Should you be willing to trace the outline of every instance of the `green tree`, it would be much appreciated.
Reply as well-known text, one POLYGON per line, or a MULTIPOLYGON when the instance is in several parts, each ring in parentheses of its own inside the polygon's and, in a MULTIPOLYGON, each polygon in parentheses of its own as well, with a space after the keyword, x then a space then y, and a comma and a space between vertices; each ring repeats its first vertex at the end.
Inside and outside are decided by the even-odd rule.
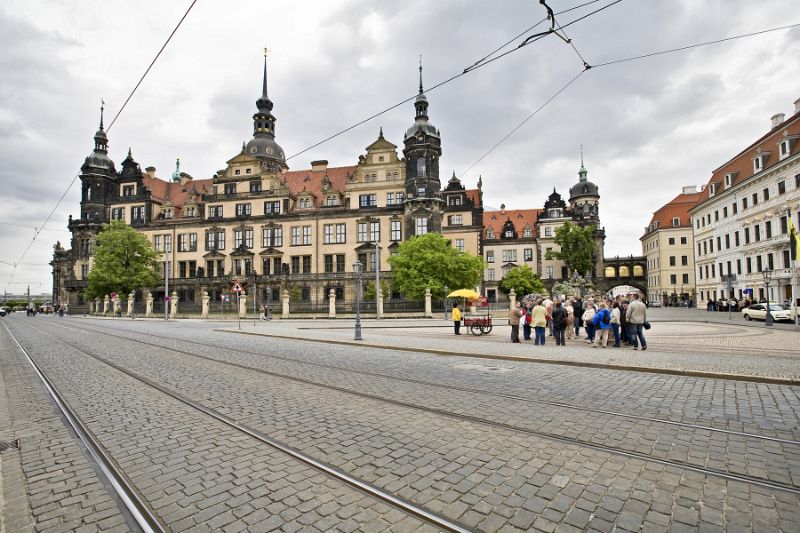
POLYGON ((472 288, 480 282, 483 269, 483 262, 481 258, 453 248, 449 240, 436 233, 430 233, 413 237, 399 246, 397 253, 388 259, 393 271, 393 286, 407 298, 417 299, 423 297, 427 288, 431 290, 432 295, 437 298, 444 298, 444 286, 448 286, 451 290, 462 288, 472 288))
POLYGON ((581 274, 591 271, 593 266, 592 257, 595 245, 593 234, 596 228, 594 225, 583 227, 567 222, 557 229, 554 240, 560 247, 560 251, 550 251, 545 254, 545 258, 549 260, 554 259, 562 260, 570 273, 576 271, 581 274))
POLYGON ((536 273, 527 265, 523 265, 515 267, 507 272, 501 281, 498 287, 504 294, 508 294, 512 288, 518 296, 521 296, 534 293, 541 294, 546 292, 542 282, 536 273))
MULTIPOLYGON (((371 300, 375 300, 377 295, 376 296, 375 284, 374 280, 372 281, 362 281, 363 285, 363 298, 368 301, 371 300)), ((385 299, 391 294, 389 284, 385 281, 381 279, 381 291, 385 299)))
POLYGON ((124 221, 116 220, 105 225, 97 238, 97 248, 85 293, 86 297, 90 299, 100 298, 113 292, 123 295, 144 287, 151 287, 160 283, 161 278, 158 272, 160 253, 154 251, 145 235, 126 225, 124 221))

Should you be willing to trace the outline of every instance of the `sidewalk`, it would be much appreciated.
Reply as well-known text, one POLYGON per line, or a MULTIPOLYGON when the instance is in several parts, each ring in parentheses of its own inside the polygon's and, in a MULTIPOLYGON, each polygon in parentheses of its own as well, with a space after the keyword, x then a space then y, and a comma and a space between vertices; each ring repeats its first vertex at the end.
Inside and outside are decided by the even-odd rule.
POLYGON ((534 346, 532 342, 510 343, 510 328, 505 320, 497 319, 493 330, 489 335, 473 336, 462 327, 462 336, 453 336, 452 323, 442 317, 431 319, 406 319, 362 320, 362 341, 354 341, 354 323, 352 319, 279 320, 242 322, 241 330, 226 324, 217 328, 222 331, 272 337, 432 353, 442 355, 552 363, 591 367, 623 369, 795 385, 800 385, 800 337, 791 324, 776 328, 766 328, 762 322, 728 321, 727 314, 676 308, 674 313, 656 309, 651 314, 653 328, 646 332, 648 351, 636 351, 629 347, 603 349, 590 347, 582 338, 567 341, 567 347, 557 347, 549 336, 545 346, 534 346))

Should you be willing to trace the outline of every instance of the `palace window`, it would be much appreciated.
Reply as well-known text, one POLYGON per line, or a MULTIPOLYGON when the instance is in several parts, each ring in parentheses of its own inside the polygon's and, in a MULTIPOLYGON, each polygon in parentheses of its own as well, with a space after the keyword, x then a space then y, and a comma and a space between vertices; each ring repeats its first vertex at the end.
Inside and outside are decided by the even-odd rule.
POLYGON ((251 206, 250 202, 245 204, 236 204, 236 216, 242 217, 243 216, 251 216, 251 206))
POLYGON ((532 250, 531 248, 526 248, 524 249, 523 250, 523 257, 524 261, 533 261, 532 250))
POLYGON ((461 252, 464 252, 465 248, 465 244, 464 239, 455 239, 455 248, 461 252))
POLYGON ((311 198, 305 197, 300 199, 299 200, 299 208, 303 209, 307 209, 312 207, 312 205, 311 198))
POLYGON ((397 220, 392 220, 390 223, 390 240, 397 242, 401 240, 402 236, 401 231, 401 221, 397 220))
POLYGON ((276 214, 280 213, 280 201, 265 201, 264 204, 264 211, 265 215, 276 214))
POLYGON ((253 229, 235 229, 234 232, 234 248, 239 248, 243 246, 246 248, 253 248, 253 229))
POLYGON ((134 195, 134 185, 123 185, 122 188, 122 196, 125 197, 129 197, 134 195))
POLYGON ((111 211, 111 219, 114 220, 125 220, 125 208, 123 207, 120 207, 116 208, 112 208, 111 211))
POLYGON ((282 247, 282 227, 274 227, 272 228, 263 228, 262 233, 262 245, 264 248, 275 247, 282 247))
POLYGON ((197 251, 197 233, 184 233, 182 234, 178 234, 177 239, 178 252, 197 251))
MULTIPOLYGON (((262 190, 262 185, 261 181, 251 181, 250 184, 250 192, 261 192, 262 190)), ((249 172, 250 168, 249 170, 248 168, 248 174, 249 172)))
POLYGON ((145 206, 132 206, 131 209, 131 214, 132 222, 144 222, 145 214, 145 206))
POLYGON ((463 215, 459 214, 457 215, 451 215, 449 218, 449 225, 462 225, 463 223, 463 215))
POLYGON ((223 218, 223 207, 222 205, 218 205, 216 206, 210 206, 209 209, 209 218, 223 218))
POLYGON ((417 217, 415 221, 415 235, 423 235, 428 233, 428 219, 425 217, 417 217))
POLYGON ((327 224, 323 226, 323 240, 324 244, 331 244, 335 243, 340 244, 346 242, 346 224, 342 223, 338 224, 327 224))
POLYGON ((377 195, 374 193, 370 194, 363 194, 359 196, 359 207, 363 208, 377 207, 377 195))
MULTIPOLYGON (((227 195, 232 195, 236 193, 236 184, 234 183, 226 183, 228 184, 224 184, 224 194, 227 195)), ((239 174, 238 170, 236 173, 239 174)))
POLYGON ((517 253, 516 249, 508 249, 506 250, 502 250, 502 262, 517 262, 517 253))

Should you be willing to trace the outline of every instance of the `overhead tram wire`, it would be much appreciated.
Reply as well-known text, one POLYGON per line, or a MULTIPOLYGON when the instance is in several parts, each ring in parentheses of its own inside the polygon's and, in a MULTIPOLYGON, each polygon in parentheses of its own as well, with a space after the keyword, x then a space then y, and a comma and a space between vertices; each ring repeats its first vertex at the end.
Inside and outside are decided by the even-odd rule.
POLYGON ((589 69, 595 69, 632 61, 639 60, 661 55, 683 51, 691 49, 764 34, 772 32, 800 27, 800 23, 793 24, 719 39, 654 52, 646 54, 613 60, 593 65, 585 64, 585 69, 579 74, 571 80, 539 108, 517 125, 502 138, 497 143, 458 176, 463 179, 467 172, 468 172, 489 155, 506 140, 545 106, 589 69))
MULTIPOLYGON (((548 31, 541 35, 537 34, 535 39, 530 38, 518 46, 495 57, 490 57, 492 54, 468 67, 462 71, 426 89, 425 92, 428 93, 488 64, 517 51, 523 47, 536 41, 552 33, 548 31)), ((407 98, 369 116, 329 136, 286 158, 287 162, 288 161, 364 124, 415 99, 418 95, 415 94, 407 98)), ((615 0, 615 1, 595 10, 564 25, 563 27, 567 27, 605 9, 622 1, 623 0, 615 0)), ((557 14, 563 13, 577 9, 593 3, 600 0, 594 0, 558 13, 557 14)), ((543 22, 548 19, 544 19, 531 27, 534 28, 543 22)), ((497 49, 503 49, 508 43, 497 49)))
MULTIPOLYGON (((114 117, 106 130, 108 132, 119 117, 133 96, 160 56, 198 0, 193 0, 169 36, 147 68, 125 101, 123 105, 114 117)), ((16 264, 19 264, 28 252, 38 236, 48 223, 75 182, 79 177, 81 173, 77 173, 72 179, 64 192, 46 218, 40 228, 36 229, 34 235, 29 243, 16 263, 12 272, 9 283, 14 280, 13 279, 16 268, 16 264)))

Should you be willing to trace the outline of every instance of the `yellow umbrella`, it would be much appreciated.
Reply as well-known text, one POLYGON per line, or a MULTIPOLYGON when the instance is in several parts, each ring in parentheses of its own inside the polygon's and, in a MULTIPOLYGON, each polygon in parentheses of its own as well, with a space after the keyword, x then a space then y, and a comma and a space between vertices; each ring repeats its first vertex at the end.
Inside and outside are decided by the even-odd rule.
POLYGON ((448 293, 448 297, 461 297, 469 299, 476 300, 480 298, 480 295, 476 291, 469 289, 460 289, 454 291, 449 294, 448 293))

